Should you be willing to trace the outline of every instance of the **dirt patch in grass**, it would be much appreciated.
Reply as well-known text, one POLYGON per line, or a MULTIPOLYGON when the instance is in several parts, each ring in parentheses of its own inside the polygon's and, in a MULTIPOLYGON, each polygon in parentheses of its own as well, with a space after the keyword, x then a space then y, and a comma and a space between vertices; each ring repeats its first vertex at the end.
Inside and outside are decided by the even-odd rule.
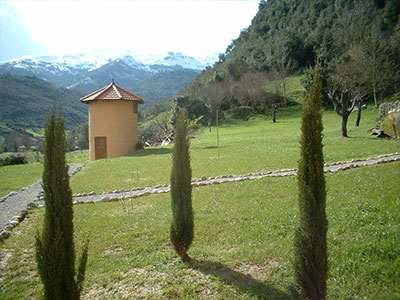
POLYGON ((0 285, 3 285, 4 283, 4 279, 7 267, 8 267, 8 262, 11 257, 12 257, 13 251, 1 251, 0 256, 0 285))
POLYGON ((234 270, 243 274, 246 275, 250 276, 255 279, 260 281, 264 281, 269 278, 271 274, 271 270, 279 266, 279 263, 276 261, 270 261, 260 264, 241 264, 234 267, 234 270))
POLYGON ((133 268, 127 272, 120 274, 120 281, 104 283, 103 285, 94 285, 89 288, 89 290, 84 293, 83 298, 88 300, 109 299, 159 299, 162 295, 163 283, 167 277, 166 273, 149 270, 144 268, 133 268))
POLYGON ((108 255, 117 254, 123 251, 123 249, 119 247, 118 248, 108 249, 107 248, 104 252, 103 251, 104 255, 108 255))
POLYGON ((4 270, 7 264, 7 262, 12 255, 13 251, 9 250, 11 251, 6 251, 0 254, 0 270, 4 270))
POLYGON ((90 288, 83 296, 83 300, 115 299, 159 299, 162 294, 162 286, 153 282, 145 282, 141 284, 136 284, 133 282, 128 281, 126 282, 118 282, 111 286, 104 286, 95 285, 90 288))

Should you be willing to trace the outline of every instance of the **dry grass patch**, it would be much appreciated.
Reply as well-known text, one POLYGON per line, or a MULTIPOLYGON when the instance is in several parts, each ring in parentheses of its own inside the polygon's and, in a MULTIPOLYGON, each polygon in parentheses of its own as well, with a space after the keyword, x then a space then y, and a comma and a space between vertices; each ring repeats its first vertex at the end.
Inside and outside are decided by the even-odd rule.
POLYGON ((273 269, 279 268, 279 264, 276 260, 272 260, 267 262, 259 264, 251 264, 253 263, 241 264, 235 266, 234 270, 235 270, 251 277, 255 279, 260 281, 264 281, 268 280, 271 274, 273 269))

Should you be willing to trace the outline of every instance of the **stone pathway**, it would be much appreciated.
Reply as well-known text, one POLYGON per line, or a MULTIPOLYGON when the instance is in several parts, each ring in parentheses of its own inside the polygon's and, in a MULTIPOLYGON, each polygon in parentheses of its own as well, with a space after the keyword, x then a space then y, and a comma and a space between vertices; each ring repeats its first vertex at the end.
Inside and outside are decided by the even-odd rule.
MULTIPOLYGON (((91 203, 112 201, 116 201, 128 198, 135 198, 152 194, 166 193, 170 191, 170 185, 165 185, 163 186, 159 185, 159 186, 136 189, 126 191, 124 190, 118 190, 111 192, 99 194, 92 193, 88 194, 79 194, 74 196, 74 203, 91 203)), ((207 178, 205 177, 192 182, 192 186, 202 186, 214 184, 219 184, 229 182, 236 182, 259 179, 267 177, 274 177, 293 176, 297 174, 297 169, 283 169, 285 170, 274 171, 263 173, 251 174, 240 176, 224 176, 207 178)), ((396 154, 384 155, 373 158, 368 158, 364 160, 356 160, 356 159, 346 162, 339 162, 331 164, 326 164, 323 171, 333 173, 341 170, 345 170, 358 167, 378 164, 396 161, 400 160, 400 153, 394 153, 396 154)), ((44 205, 43 200, 38 205, 44 205)))
MULTIPOLYGON (((40 181, 28 187, 22 189, 18 192, 11 192, 6 196, 0 199, 0 229, 6 228, 10 229, 24 218, 27 213, 27 209, 37 206, 34 201, 40 194, 43 190, 40 181)), ((72 175, 79 171, 83 166, 84 164, 80 163, 76 163, 69 166, 69 174, 72 175)))
MULTIPOLYGON (((44 206, 43 191, 39 182, 29 187, 0 199, 0 229, 5 228, 0 234, 0 239, 8 237, 9 231, 25 218, 28 209, 39 206, 40 207, 44 206)), ((85 203, 91 203, 123 200, 127 198, 135 198, 152 194, 166 193, 170 191, 170 185, 158 186, 135 189, 126 191, 124 190, 118 190, 111 192, 99 194, 94 193, 86 194, 78 194, 73 197, 74 204, 85 203)), ((240 176, 221 176, 208 178, 204 177, 192 182, 192 187, 231 182, 238 182, 248 180, 254 180, 269 177, 274 177, 293 176, 297 174, 297 169, 283 169, 285 170, 273 171, 262 173, 251 174, 240 176)), ((373 158, 369 158, 362 160, 353 160, 345 162, 339 162, 325 165, 324 171, 333 173, 339 171, 364 166, 386 163, 400 160, 400 152, 394 154, 384 155, 373 158)), ((69 170, 70 175, 76 173, 85 164, 72 164, 69 170)))

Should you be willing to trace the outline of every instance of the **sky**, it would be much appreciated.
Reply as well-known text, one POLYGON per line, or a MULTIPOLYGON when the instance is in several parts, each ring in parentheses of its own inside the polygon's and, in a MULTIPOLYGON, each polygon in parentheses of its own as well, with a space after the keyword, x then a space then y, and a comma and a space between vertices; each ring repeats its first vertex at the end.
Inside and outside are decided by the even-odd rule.
POLYGON ((101 49, 108 49, 114 51, 127 50, 139 55, 162 54, 170 51, 178 52, 195 57, 203 57, 210 54, 223 53, 232 40, 238 37, 241 30, 250 26, 252 18, 257 14, 259 0, 183 0, 177 1, 163 0, 127 0, 123 1, 115 0, 92 1, 72 0, 67 1, 55 0, 51 1, 23 0, 8 1, 0 0, 0 62, 29 55, 42 54, 59 55, 85 53, 101 49))

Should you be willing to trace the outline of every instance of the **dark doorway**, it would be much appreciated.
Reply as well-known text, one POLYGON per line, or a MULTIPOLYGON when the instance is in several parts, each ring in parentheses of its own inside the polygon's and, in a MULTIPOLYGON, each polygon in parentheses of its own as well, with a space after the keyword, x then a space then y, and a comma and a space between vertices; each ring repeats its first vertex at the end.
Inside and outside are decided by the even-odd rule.
POLYGON ((95 137, 95 160, 100 159, 107 158, 107 138, 105 137, 95 137))

